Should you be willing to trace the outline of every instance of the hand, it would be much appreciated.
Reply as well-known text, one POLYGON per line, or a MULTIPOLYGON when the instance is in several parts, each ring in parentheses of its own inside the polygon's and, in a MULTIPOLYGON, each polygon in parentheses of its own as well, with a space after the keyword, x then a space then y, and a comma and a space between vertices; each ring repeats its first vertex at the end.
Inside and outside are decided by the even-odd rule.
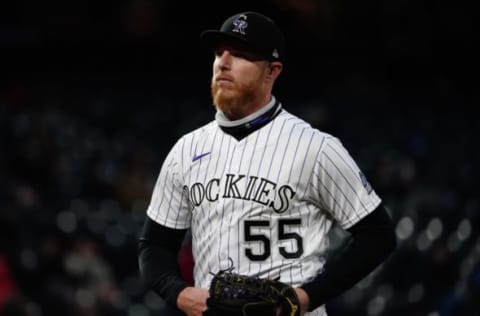
POLYGON ((192 287, 187 287, 181 291, 177 298, 177 304, 178 308, 182 311, 188 316, 202 316, 204 311, 206 311, 207 307, 206 301, 209 296, 209 293, 207 289, 198 288, 192 287))
POLYGON ((296 288, 294 289, 298 297, 300 304, 300 315, 303 315, 308 311, 309 307, 309 298, 307 293, 301 288, 296 288))

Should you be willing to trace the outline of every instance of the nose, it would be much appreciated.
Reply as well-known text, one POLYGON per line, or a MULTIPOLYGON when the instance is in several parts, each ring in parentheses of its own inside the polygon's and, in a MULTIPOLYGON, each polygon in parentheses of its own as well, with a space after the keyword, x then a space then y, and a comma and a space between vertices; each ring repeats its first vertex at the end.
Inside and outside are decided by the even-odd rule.
POLYGON ((227 50, 222 50, 222 51, 217 53, 216 56, 216 63, 218 67, 222 70, 230 69, 232 56, 230 52, 227 50))

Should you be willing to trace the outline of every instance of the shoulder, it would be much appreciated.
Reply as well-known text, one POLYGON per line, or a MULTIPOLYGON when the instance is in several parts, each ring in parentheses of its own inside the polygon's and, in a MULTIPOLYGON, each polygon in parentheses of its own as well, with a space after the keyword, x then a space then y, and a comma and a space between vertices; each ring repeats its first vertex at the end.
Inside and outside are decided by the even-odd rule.
POLYGON ((314 127, 309 123, 305 120, 283 109, 278 118, 281 122, 284 127, 285 132, 287 132, 301 136, 300 139, 304 141, 310 141, 314 142, 318 144, 325 144, 329 142, 340 142, 336 137, 331 134, 314 127))
POLYGON ((192 145, 199 142, 200 140, 205 139, 206 136, 216 132, 217 128, 215 121, 212 121, 200 127, 185 134, 181 137, 179 139, 177 142, 176 146, 182 145, 183 146, 188 145, 192 145))
POLYGON ((198 148, 201 148, 206 140, 211 138, 211 136, 218 132, 218 128, 214 121, 212 121, 196 129, 181 136, 173 146, 170 151, 168 157, 173 163, 183 168, 186 162, 194 156, 198 148))

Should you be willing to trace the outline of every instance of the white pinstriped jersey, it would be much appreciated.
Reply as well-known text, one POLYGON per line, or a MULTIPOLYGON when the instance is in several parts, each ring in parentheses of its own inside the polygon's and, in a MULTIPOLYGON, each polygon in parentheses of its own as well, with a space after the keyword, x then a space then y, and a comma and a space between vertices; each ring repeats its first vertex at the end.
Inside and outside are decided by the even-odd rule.
MULTIPOLYGON (((354 161, 338 139, 311 127, 308 123, 282 109, 280 114, 266 125, 239 141, 222 130, 216 120, 182 137, 174 146, 164 161, 147 212, 148 216, 160 224, 175 229, 192 228, 195 286, 208 289, 213 273, 234 265, 236 273, 275 278, 279 276, 281 281, 298 287, 321 272, 328 243, 327 234, 335 220, 344 228, 349 228, 376 208, 381 200, 372 189, 354 161)), ((306 315, 326 315, 324 306, 306 315)))

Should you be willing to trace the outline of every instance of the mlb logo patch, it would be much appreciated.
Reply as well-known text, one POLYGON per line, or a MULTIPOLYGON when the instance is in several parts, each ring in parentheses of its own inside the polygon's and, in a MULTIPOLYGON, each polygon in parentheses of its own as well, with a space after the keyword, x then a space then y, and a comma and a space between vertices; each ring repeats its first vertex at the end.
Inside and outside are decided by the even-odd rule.
POLYGON ((362 184, 369 194, 371 193, 373 189, 369 182, 368 181, 365 175, 360 171, 359 174, 362 184))
POLYGON ((245 35, 245 30, 248 26, 247 20, 247 16, 243 14, 241 14, 234 19, 233 24, 234 28, 233 28, 232 32, 235 32, 245 35))

